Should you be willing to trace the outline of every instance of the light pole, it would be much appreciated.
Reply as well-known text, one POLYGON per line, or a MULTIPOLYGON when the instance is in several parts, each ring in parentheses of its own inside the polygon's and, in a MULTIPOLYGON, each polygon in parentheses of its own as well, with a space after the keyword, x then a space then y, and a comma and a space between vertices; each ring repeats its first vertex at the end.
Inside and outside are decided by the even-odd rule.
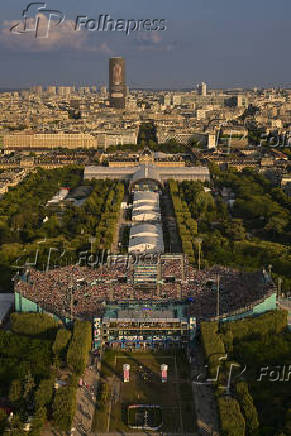
POLYGON ((217 278, 217 317, 219 317, 220 311, 220 275, 218 275, 217 278))
POLYGON ((277 291, 277 298, 280 297, 282 297, 282 280, 279 276, 278 278, 278 282, 277 291))
POLYGON ((92 236, 90 236, 89 239, 90 244, 91 248, 91 257, 93 253, 93 245, 96 241, 96 238, 92 236))

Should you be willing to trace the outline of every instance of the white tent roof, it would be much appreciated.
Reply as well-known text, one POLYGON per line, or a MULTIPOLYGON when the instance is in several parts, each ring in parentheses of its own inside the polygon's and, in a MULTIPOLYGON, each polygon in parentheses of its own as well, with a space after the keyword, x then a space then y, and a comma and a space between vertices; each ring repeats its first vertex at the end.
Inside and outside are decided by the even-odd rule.
POLYGON ((145 191, 135 191, 134 194, 134 203, 137 202, 158 202, 159 198, 159 194, 155 192, 145 191))
POLYGON ((141 224, 137 224, 131 227, 130 232, 130 238, 139 236, 140 235, 155 235, 157 236, 162 235, 162 228, 160 224, 152 225, 154 224, 147 224, 143 223, 141 224))

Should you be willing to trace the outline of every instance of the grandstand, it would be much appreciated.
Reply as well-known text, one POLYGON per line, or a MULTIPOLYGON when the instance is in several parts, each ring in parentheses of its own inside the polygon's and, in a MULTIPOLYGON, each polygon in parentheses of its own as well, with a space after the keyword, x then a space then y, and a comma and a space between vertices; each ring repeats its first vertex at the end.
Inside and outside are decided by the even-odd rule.
POLYGON ((81 267, 77 265, 58 268, 43 273, 30 267, 22 276, 15 279, 15 305, 16 311, 33 312, 47 311, 65 322, 78 318, 92 321, 97 317, 103 318, 107 307, 113 304, 122 307, 130 302, 135 302, 142 305, 147 304, 153 308, 157 305, 161 305, 170 309, 173 304, 183 304, 187 305, 187 323, 190 317, 196 318, 198 324, 201 320, 220 319, 224 321, 276 309, 276 289, 266 273, 261 271, 244 273, 234 269, 219 267, 214 267, 200 271, 192 267, 185 256, 181 255, 163 255, 157 256, 152 256, 148 259, 139 259, 134 256, 109 256, 105 264, 96 268, 81 267))
POLYGON ((103 317, 98 317, 94 318, 94 348, 100 348, 100 346, 106 346, 114 348, 146 349, 165 348, 187 348, 188 344, 194 339, 196 331, 196 318, 187 316, 187 305, 179 304, 162 306, 150 304, 145 305, 132 302, 126 307, 121 307, 118 305, 107 306, 103 317))
POLYGON ((133 283, 136 285, 156 284, 157 282, 157 277, 158 273, 157 268, 157 264, 145 264, 141 265, 135 265, 134 268, 133 279, 133 283))

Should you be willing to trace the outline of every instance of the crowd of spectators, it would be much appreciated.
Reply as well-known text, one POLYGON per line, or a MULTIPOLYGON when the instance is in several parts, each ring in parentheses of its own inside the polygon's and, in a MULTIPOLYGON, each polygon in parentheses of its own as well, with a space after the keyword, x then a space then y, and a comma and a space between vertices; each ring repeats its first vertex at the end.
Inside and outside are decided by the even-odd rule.
POLYGON ((168 278, 175 277, 176 280, 182 279, 183 270, 184 266, 183 263, 184 261, 182 255, 180 259, 161 258, 162 277, 168 278))
POLYGON ((250 310, 256 304, 265 299, 267 295, 275 291, 272 284, 261 271, 253 272, 242 272, 238 270, 219 266, 215 266, 207 270, 199 271, 190 269, 190 274, 189 283, 187 287, 191 293, 197 295, 192 299, 190 295, 191 300, 190 312, 198 318, 203 319, 207 319, 211 317, 226 315, 237 312, 250 310))
POLYGON ((244 308, 264 298, 270 289, 270 283, 262 272, 243 273, 238 270, 217 266, 200 271, 190 266, 186 259, 181 257, 180 259, 162 259, 160 265, 161 277, 157 277, 157 283, 137 286, 134 283, 134 268, 124 263, 105 264, 95 269, 76 265, 58 268, 43 272, 33 269, 28 270, 15 284, 15 291, 37 304, 44 309, 64 317, 81 317, 89 319, 103 312, 105 303, 109 302, 146 301, 167 301, 188 300, 191 314, 199 319, 205 319, 217 315, 218 310, 220 315, 244 308))

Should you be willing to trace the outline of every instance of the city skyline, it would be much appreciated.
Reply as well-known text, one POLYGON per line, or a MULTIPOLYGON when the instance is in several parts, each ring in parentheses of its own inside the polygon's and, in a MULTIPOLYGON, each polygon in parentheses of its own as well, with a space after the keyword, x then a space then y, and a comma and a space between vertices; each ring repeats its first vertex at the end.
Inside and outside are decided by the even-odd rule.
POLYGON ((126 58, 128 74, 127 83, 132 88, 189 88, 204 80, 212 88, 229 87, 253 87, 290 86, 289 72, 291 63, 287 56, 290 31, 288 22, 291 10, 290 2, 280 0, 280 8, 272 2, 259 0, 254 5, 248 0, 244 3, 234 4, 227 0, 218 3, 198 1, 191 5, 185 1, 178 8, 174 2, 148 2, 137 6, 130 0, 123 1, 122 7, 114 1, 107 2, 101 1, 97 8, 93 1, 88 1, 80 7, 76 1, 69 2, 65 0, 59 5, 51 1, 46 3, 49 8, 62 10, 66 17, 66 21, 55 29, 46 40, 37 39, 30 35, 14 35, 8 29, 21 21, 23 9, 27 4, 17 1, 2 6, 2 22, 0 36, 0 54, 4 60, 0 75, 0 88, 30 87, 37 84, 45 85, 53 83, 64 84, 107 84, 107 58, 118 56, 126 58), (147 18, 158 18, 166 20, 168 30, 161 32, 137 32, 127 35, 116 32, 72 32, 72 24, 76 16, 85 15, 92 19, 103 13, 108 14, 114 19, 147 18))

